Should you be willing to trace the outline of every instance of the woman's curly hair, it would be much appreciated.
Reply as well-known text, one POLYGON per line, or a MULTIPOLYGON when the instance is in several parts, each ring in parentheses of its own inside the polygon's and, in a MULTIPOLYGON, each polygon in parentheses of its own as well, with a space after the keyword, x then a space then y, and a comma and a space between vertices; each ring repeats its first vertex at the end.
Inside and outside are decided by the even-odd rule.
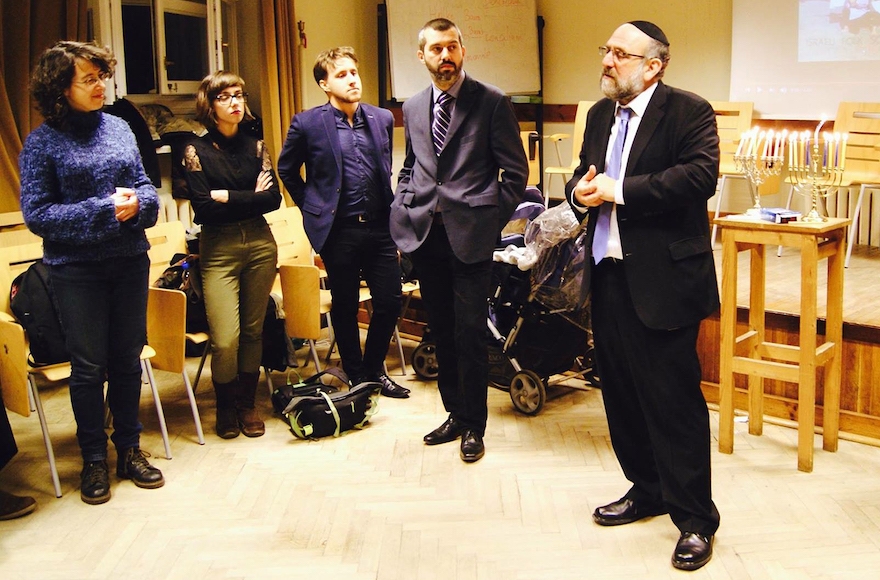
POLYGON ((43 53, 31 76, 30 92, 36 103, 38 109, 48 124, 54 127, 60 126, 70 112, 70 106, 64 93, 72 84, 78 59, 89 61, 94 65, 107 77, 113 76, 116 60, 109 47, 102 47, 95 43, 90 43, 71 41, 60 41, 43 53))

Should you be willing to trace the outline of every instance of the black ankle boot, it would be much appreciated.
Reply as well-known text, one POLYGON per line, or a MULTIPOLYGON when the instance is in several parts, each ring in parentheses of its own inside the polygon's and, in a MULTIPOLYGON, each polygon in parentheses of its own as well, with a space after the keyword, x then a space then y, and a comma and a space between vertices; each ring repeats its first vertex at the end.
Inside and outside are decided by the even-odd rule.
POLYGON ((83 502, 92 505, 97 505, 109 501, 111 496, 109 478, 109 470, 106 459, 90 462, 85 462, 81 474, 81 498, 83 502))
POLYGON ((237 421, 242 434, 248 437, 257 437, 262 436, 265 432, 265 425, 258 412, 255 407, 255 399, 259 376, 259 372, 253 373, 247 373, 241 372, 239 375, 239 388, 236 403, 236 411, 237 421))
POLYGON ((239 436, 240 431, 236 408, 239 387, 237 379, 227 383, 213 383, 216 400, 216 419, 215 428, 218 436, 224 439, 231 439, 239 436))
POLYGON ((131 447, 120 452, 117 458, 117 476, 124 479, 132 479, 136 486, 143 488, 152 489, 162 487, 165 483, 164 478, 160 470, 151 465, 147 460, 149 454, 136 447, 131 447))

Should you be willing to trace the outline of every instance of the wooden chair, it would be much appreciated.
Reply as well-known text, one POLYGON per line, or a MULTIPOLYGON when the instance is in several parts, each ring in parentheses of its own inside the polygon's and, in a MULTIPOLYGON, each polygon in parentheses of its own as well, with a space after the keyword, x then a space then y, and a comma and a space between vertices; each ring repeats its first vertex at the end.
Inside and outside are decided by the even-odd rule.
MULTIPOLYGON (((715 111, 717 128, 720 141, 720 157, 719 178, 714 219, 719 216, 726 184, 728 179, 733 178, 744 179, 744 175, 737 170, 734 160, 734 155, 742 134, 750 130, 753 116, 753 102, 739 102, 711 101, 711 105, 715 111)), ((718 224, 713 224, 710 244, 714 247, 717 236, 718 224)))
POLYGON ((296 206, 288 206, 263 215, 269 225, 278 247, 278 264, 314 264, 314 253, 304 229, 301 210, 296 206))
MULTIPOLYGON (((185 353, 187 336, 186 329, 186 318, 187 298, 183 291, 149 287, 147 311, 147 344, 155 350, 146 371, 152 375, 153 368, 176 373, 182 376, 190 405, 199 444, 205 445, 204 437, 194 391, 187 374, 185 353)), ((155 383, 151 375, 151 382, 155 383)))
POLYGON ((559 142, 567 138, 571 138, 572 144, 571 160, 568 166, 551 166, 545 167, 544 172, 546 179, 544 195, 545 208, 549 202, 549 186, 552 175, 561 175, 564 182, 573 175, 580 162, 580 154, 583 142, 587 113, 596 101, 580 101, 578 105, 572 135, 564 134, 553 134, 547 137, 554 145, 559 162, 561 163, 561 157, 559 149, 559 142))
POLYGON ((331 305, 329 291, 322 290, 320 272, 317 266, 301 264, 280 264, 279 271, 283 304, 285 312, 285 327, 288 336, 300 338, 307 341, 317 372, 321 369, 316 347, 316 341, 321 338, 321 320, 329 314, 331 305))
MULTIPOLYGON (((176 254, 187 253, 186 240, 186 231, 181 221, 171 221, 157 224, 146 230, 146 235, 151 246, 148 252, 150 263, 150 284, 154 283, 168 267, 176 254)), ((210 350, 210 335, 206 332, 197 332, 193 333, 185 333, 185 340, 203 349, 195 379, 192 384, 193 392, 197 389, 207 356, 210 350)), ((200 438, 200 443, 204 442, 200 438)))
MULTIPOLYGON (((49 432, 37 385, 37 375, 50 382, 60 382, 70 378, 71 368, 69 362, 31 368, 27 363, 29 352, 24 330, 15 320, 10 309, 9 290, 15 277, 28 268, 30 264, 42 258, 42 242, 32 242, 27 244, 0 247, 0 341, 3 345, 0 349, 0 375, 5 395, 8 391, 13 402, 11 408, 5 400, 8 409, 28 417, 30 410, 35 410, 39 418, 56 497, 61 497, 61 489, 49 432), (22 402, 26 397, 31 405, 25 405, 28 409, 22 409, 22 402)), ((149 361, 156 353, 152 347, 145 345, 140 356, 143 376, 149 384, 156 408, 166 456, 172 458, 164 413, 149 361)))
MULTIPOLYGON (((848 267, 854 242, 860 229, 866 233, 872 228, 872 236, 875 240, 880 234, 880 226, 858 222, 866 190, 880 188, 880 102, 840 102, 838 108, 833 129, 835 133, 848 133, 845 154, 845 168, 837 193, 845 189, 850 192, 853 187, 859 186, 859 193, 854 205, 851 200, 851 196, 837 196, 834 214, 840 217, 851 216, 852 221, 849 230, 845 266, 848 267)), ((790 207, 795 187, 789 179, 790 186, 786 207, 790 207)), ((782 253, 780 248, 777 254, 782 253)))

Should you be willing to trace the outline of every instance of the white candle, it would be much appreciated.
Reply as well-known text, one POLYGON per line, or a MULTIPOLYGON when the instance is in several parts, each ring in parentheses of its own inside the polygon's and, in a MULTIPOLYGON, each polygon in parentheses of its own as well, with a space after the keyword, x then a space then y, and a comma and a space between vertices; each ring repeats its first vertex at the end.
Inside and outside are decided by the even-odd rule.
POLYGON ((774 130, 770 130, 765 134, 765 139, 763 153, 763 157, 766 159, 768 155, 772 155, 771 146, 773 141, 774 135, 774 130))
POLYGON ((815 130, 814 138, 816 143, 820 142, 819 141, 819 136, 821 127, 823 126, 826 121, 826 118, 824 114, 823 114, 819 123, 815 130))
POLYGON ((750 146, 747 154, 750 156, 754 155, 757 145, 758 128, 754 127, 751 131, 750 140, 750 146))
POLYGON ((735 153, 735 157, 739 157, 741 155, 744 145, 744 141, 745 143, 747 132, 742 132, 744 133, 741 133, 739 142, 735 153))

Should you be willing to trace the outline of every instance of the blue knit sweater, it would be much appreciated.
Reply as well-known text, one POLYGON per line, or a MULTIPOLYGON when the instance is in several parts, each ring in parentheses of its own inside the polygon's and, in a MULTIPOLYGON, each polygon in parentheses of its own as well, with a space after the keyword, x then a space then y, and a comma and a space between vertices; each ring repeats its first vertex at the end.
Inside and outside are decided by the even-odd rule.
POLYGON ((155 188, 145 173, 135 138, 126 122, 111 115, 95 112, 82 115, 65 131, 42 124, 28 135, 19 158, 21 178, 21 207, 27 227, 43 239, 44 261, 50 265, 86 261, 99 261, 111 258, 144 254, 150 247, 143 230, 157 223, 158 199, 155 188), (136 189, 140 207, 138 216, 125 222, 117 222, 115 215, 115 204, 111 196, 117 186, 136 189))

